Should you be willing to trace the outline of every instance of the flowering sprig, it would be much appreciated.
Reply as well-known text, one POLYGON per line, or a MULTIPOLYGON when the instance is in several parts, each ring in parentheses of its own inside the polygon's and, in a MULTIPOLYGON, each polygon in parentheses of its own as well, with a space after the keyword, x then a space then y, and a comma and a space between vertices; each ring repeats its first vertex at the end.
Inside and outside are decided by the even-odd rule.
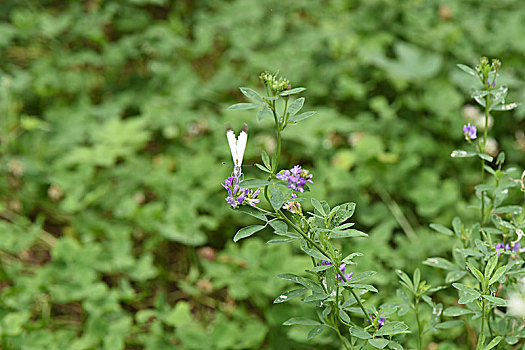
MULTIPOLYGON (((507 340, 510 334, 516 339, 515 344, 522 336, 514 330, 524 326, 516 324, 517 320, 507 320, 497 307, 508 306, 505 299, 516 285, 516 276, 521 276, 525 262, 520 255, 524 250, 519 242, 524 235, 525 219, 523 206, 504 204, 512 187, 519 187, 519 181, 512 178, 511 173, 512 169, 506 170, 501 169, 506 157, 503 152, 493 156, 489 152, 488 135, 490 111, 508 111, 518 106, 514 103, 506 104, 505 100, 508 92, 507 86, 497 86, 497 78, 501 62, 495 59, 490 62, 487 58, 481 58, 480 63, 473 68, 459 64, 460 69, 478 79, 482 87, 474 90, 471 96, 484 110, 483 136, 475 143, 476 151, 455 150, 451 155, 458 158, 478 156, 481 160, 481 183, 475 187, 475 193, 478 203, 475 207, 480 211, 479 220, 469 226, 458 217, 452 221, 453 231, 438 224, 430 225, 434 230, 451 236, 456 235, 460 249, 455 249, 453 262, 439 257, 428 258, 423 264, 449 270, 445 281, 458 290, 458 303, 465 306, 460 310, 456 305, 446 309, 442 313, 447 316, 462 316, 465 309, 476 319, 480 320, 479 327, 473 327, 478 334, 477 349, 494 349, 503 339, 507 340), (503 236, 506 242, 494 242, 493 235, 503 236), (493 175, 493 181, 485 181, 486 173, 493 175), (508 259, 503 258, 503 254, 507 255, 508 259)), ((469 142, 477 137, 475 126, 468 124, 463 127, 464 136, 469 142)))
POLYGON ((228 195, 225 199, 232 208, 236 208, 241 205, 246 204, 255 207, 261 200, 257 198, 261 191, 258 188, 256 191, 250 190, 247 188, 243 188, 239 185, 243 182, 238 179, 240 177, 232 176, 227 178, 222 186, 228 191, 228 195))
POLYGON ((400 321, 390 326, 389 331, 378 332, 380 327, 385 324, 386 320, 377 320, 373 328, 368 328, 374 321, 371 315, 376 314, 376 307, 365 307, 361 296, 370 292, 377 292, 377 288, 365 282, 376 272, 366 270, 353 277, 353 272, 346 272, 347 265, 356 263, 352 260, 361 254, 356 252, 345 256, 330 240, 336 238, 340 239, 367 236, 366 234, 352 228, 353 223, 345 223, 354 213, 355 203, 346 203, 330 208, 327 202, 311 199, 314 210, 303 215, 298 196, 308 190, 307 184, 313 184, 313 175, 299 165, 287 170, 279 170, 282 141, 282 133, 288 125, 293 125, 312 116, 314 112, 299 113, 304 105, 304 97, 292 98, 306 89, 301 87, 292 88, 288 80, 268 72, 264 72, 259 76, 266 90, 266 97, 251 88, 241 87, 241 91, 252 103, 239 103, 229 107, 230 110, 241 109, 257 109, 257 119, 261 120, 267 117, 272 117, 275 124, 276 143, 275 154, 271 157, 262 151, 262 163, 255 166, 267 174, 267 180, 257 179, 243 181, 245 189, 241 189, 238 179, 229 179, 223 186, 229 190, 228 202, 234 208, 241 203, 253 205, 254 199, 259 192, 246 192, 246 188, 260 188, 271 210, 246 208, 242 211, 264 222, 264 225, 251 225, 240 229, 234 237, 234 241, 248 237, 267 227, 272 227, 279 238, 268 242, 278 244, 300 241, 300 249, 311 258, 313 267, 309 270, 318 272, 312 276, 304 277, 286 273, 277 277, 300 285, 305 288, 284 293, 275 299, 274 303, 282 303, 307 293, 312 293, 303 299, 304 303, 315 304, 318 308, 319 321, 291 318, 283 325, 304 324, 316 324, 308 338, 313 337, 325 329, 333 329, 346 349, 358 346, 363 347, 367 343, 371 345, 384 347, 392 342, 391 337, 405 332, 409 327, 400 321), (287 190, 283 189, 283 184, 276 180, 286 181, 287 190), (358 327, 358 320, 363 318, 363 327, 358 327), (341 327, 348 327, 346 332, 340 333, 341 327), (321 273, 330 268, 332 273, 321 273), (284 103, 277 103, 280 98, 284 103), (351 343, 347 338, 350 334, 351 343), (354 314, 351 319, 349 314, 354 314))

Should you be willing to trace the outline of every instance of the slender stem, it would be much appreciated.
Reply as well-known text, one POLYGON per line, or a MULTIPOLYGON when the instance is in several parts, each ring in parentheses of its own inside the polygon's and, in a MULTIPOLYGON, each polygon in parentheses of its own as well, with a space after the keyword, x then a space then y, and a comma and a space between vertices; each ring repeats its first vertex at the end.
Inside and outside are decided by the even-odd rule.
MULTIPOLYGON (((483 140, 482 149, 482 153, 485 153, 486 149, 487 136, 488 132, 488 123, 489 109, 490 95, 487 95, 485 99, 484 127, 483 140)), ((481 196, 481 215, 480 224, 483 225, 485 216, 485 193, 486 192, 482 191, 481 196)), ((481 166, 481 183, 484 184, 485 180, 485 161, 486 160, 482 159, 481 166)))
POLYGON ((421 322, 420 322, 418 306, 419 302, 418 300, 415 300, 415 313, 418 329, 418 341, 419 349, 421 350, 423 345, 422 338, 422 331, 421 322))
POLYGON ((337 334, 340 339, 342 344, 344 345, 345 349, 350 350, 346 344, 344 337, 342 335, 339 330, 337 326, 334 326, 334 330, 335 329, 337 334))
MULTIPOLYGON (((289 219, 284 214, 281 210, 276 210, 276 213, 280 214, 281 218, 291 226, 308 242, 321 253, 326 256, 329 254, 318 244, 309 237, 296 225, 289 219)), ((348 287, 352 295, 358 303, 365 316, 369 321, 372 325, 373 320, 372 319, 366 310, 359 297, 355 293, 352 287, 348 287)), ((341 277, 344 283, 348 281, 342 272, 338 269, 334 269, 341 277)))
POLYGON ((275 174, 278 168, 278 166, 281 150, 281 124, 275 109, 275 101, 272 101, 272 108, 271 108, 276 126, 276 131, 277 147, 275 155, 275 161, 272 167, 272 173, 275 174))
POLYGON ((481 330, 480 334, 478 338, 478 347, 479 345, 479 340, 480 342, 482 335, 484 334, 485 318, 485 313, 486 315, 485 304, 486 306, 485 298, 482 302, 482 319, 481 330))

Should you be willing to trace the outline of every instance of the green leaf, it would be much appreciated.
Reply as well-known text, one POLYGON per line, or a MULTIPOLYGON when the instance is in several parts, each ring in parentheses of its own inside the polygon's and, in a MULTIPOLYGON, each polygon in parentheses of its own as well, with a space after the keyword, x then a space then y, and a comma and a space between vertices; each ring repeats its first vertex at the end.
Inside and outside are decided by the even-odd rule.
POLYGON ((493 161, 493 157, 489 155, 482 153, 477 153, 478 157, 485 160, 489 162, 492 162, 493 161))
POLYGON ((244 205, 233 209, 235 211, 244 213, 259 219, 263 221, 267 221, 267 219, 265 215, 259 210, 253 207, 244 205))
POLYGON ((312 294, 302 299, 303 302, 306 303, 310 303, 319 304, 319 302, 324 300, 328 298, 329 296, 323 292, 322 293, 314 292, 312 294))
POLYGON ((283 205, 286 200, 286 198, 280 189, 275 186, 274 186, 270 188, 270 200, 272 207, 276 210, 277 210, 281 209, 283 205))
POLYGON ((456 266, 454 264, 447 260, 439 257, 433 257, 431 258, 427 258, 423 263, 423 264, 434 267, 447 270, 456 270, 456 266))
POLYGON ((321 266, 316 266, 309 269, 308 270, 308 271, 317 272, 325 271, 326 270, 332 268, 332 265, 319 265, 321 266))
POLYGON ((364 272, 363 272, 353 275, 351 279, 351 283, 359 283, 365 281, 377 273, 374 271, 366 271, 364 272))
POLYGON ((264 105, 258 110, 257 115, 257 120, 260 121, 261 121, 268 116, 269 117, 271 117, 273 115, 271 109, 266 105, 264 105))
POLYGON ((514 336, 508 336, 505 338, 505 342, 510 345, 514 345, 514 344, 518 343, 519 339, 518 337, 514 336))
POLYGON ((485 280, 483 275, 474 265, 469 262, 467 262, 467 266, 469 267, 470 271, 479 282, 483 285, 485 285, 485 280))
POLYGON ((386 347, 387 344, 388 346, 389 340, 382 338, 370 338, 372 339, 368 339, 368 343, 374 347, 377 348, 382 349, 386 347))
POLYGON ((330 261, 330 259, 328 257, 317 250, 315 249, 301 246, 301 249, 308 255, 313 257, 317 259, 330 261))
POLYGON ((453 306, 444 310, 443 315, 449 317, 454 317, 463 315, 468 314, 474 313, 474 312, 468 309, 457 306, 453 306))
POLYGON ((271 164, 270 159, 267 153, 263 150, 261 154, 261 155, 263 162, 263 163, 267 169, 271 169, 271 164))
POLYGON ((257 188, 274 184, 271 182, 266 180, 254 179, 248 179, 250 180, 245 180, 240 183, 240 187, 245 188, 257 188))
POLYGON ((486 268, 485 266, 484 276, 486 280, 491 278, 489 277, 491 277, 498 260, 498 259, 497 255, 492 256, 487 263, 486 268))
POLYGON ((261 170, 267 173, 271 173, 271 170, 266 168, 263 166, 257 163, 255 163, 255 166, 261 170))
POLYGON ((336 279, 336 272, 334 266, 331 272, 330 269, 325 275, 325 277, 327 293, 330 294, 335 290, 336 279))
POLYGON ((372 338, 372 335, 366 331, 362 328, 357 326, 354 326, 350 327, 349 331, 351 335, 360 339, 364 339, 364 340, 372 338))
POLYGON ((306 278, 295 275, 293 274, 288 273, 284 274, 281 274, 277 276, 279 278, 290 281, 295 283, 300 284, 316 293, 320 294, 324 294, 324 292, 321 286, 314 282, 306 278))
POLYGON ((479 298, 479 296, 467 293, 465 293, 461 295, 458 301, 458 304, 467 304, 479 298))
POLYGON ((350 287, 352 288, 365 290, 377 293, 378 291, 375 287, 369 284, 357 284, 352 282, 351 279, 349 281, 341 284, 342 286, 346 287, 350 287))
POLYGON ((300 121, 308 118, 312 116, 316 113, 315 111, 311 111, 309 112, 305 112, 298 115, 294 115, 290 117, 288 121, 291 122, 296 123, 300 121))
POLYGON ((347 323, 351 323, 351 319, 345 311, 341 309, 339 309, 339 315, 342 320, 347 323))
POLYGON ((255 91, 253 89, 245 87, 239 87, 240 91, 248 98, 252 100, 254 100, 261 103, 265 103, 264 99, 255 91))
POLYGON ((455 320, 451 321, 448 321, 436 324, 435 327, 435 328, 442 329, 448 329, 458 327, 463 325, 464 323, 463 321, 459 320, 455 320))
POLYGON ((302 87, 296 87, 298 88, 289 89, 291 90, 286 90, 280 93, 280 96, 286 96, 296 94, 306 90, 306 88, 302 87))
POLYGON ((305 99, 304 97, 301 97, 288 106, 287 112, 291 118, 293 116, 298 112, 299 112, 302 107, 303 107, 305 99))
POLYGON ((315 337, 321 333, 324 330, 325 326, 326 325, 318 325, 310 330, 307 336, 307 340, 309 340, 315 337))
POLYGON ((293 290, 289 291, 283 293, 279 296, 272 302, 275 303, 273 304, 286 302, 294 298, 304 295, 308 290, 309 289, 303 288, 293 290))
POLYGON ((330 238, 337 239, 343 238, 362 237, 366 237, 369 235, 365 233, 355 229, 340 230, 336 228, 336 229, 332 230, 330 236, 330 238))
POLYGON ((475 152, 462 150, 454 150, 451 154, 450 156, 454 158, 460 158, 473 157, 477 155, 479 153, 475 152))
POLYGON ((503 206, 492 210, 493 213, 502 214, 508 214, 519 215, 522 213, 523 209, 523 208, 517 205, 506 205, 508 206, 503 206))
POLYGON ((520 105, 517 103, 511 103, 507 104, 501 104, 497 106, 491 108, 491 110, 498 111, 508 111, 516 108, 520 105))
POLYGON ((477 72, 475 70, 468 66, 461 64, 457 64, 457 67, 461 69, 463 71, 472 76, 477 77, 477 72))
POLYGON ((501 298, 488 295, 483 295, 482 297, 485 299, 489 301, 497 306, 507 306, 507 304, 506 300, 501 298))
POLYGON ((476 348, 476 350, 483 350, 484 348, 485 339, 486 337, 484 333, 481 333, 479 336, 476 348))
POLYGON ((450 271, 447 275, 445 279, 447 283, 451 283, 455 281, 459 280, 464 276, 465 276, 467 272, 463 270, 457 270, 453 271, 450 271))
POLYGON ((463 292, 470 294, 475 295, 478 297, 482 294, 478 291, 470 287, 460 283, 452 283, 452 286, 457 289, 463 292))
POLYGON ((435 230, 436 231, 449 236, 451 236, 455 233, 453 231, 443 225, 434 223, 429 225, 431 229, 435 230))
POLYGON ((420 285, 420 277, 421 277, 419 268, 416 268, 413 275, 414 291, 416 293, 418 292, 420 285))
POLYGON ((288 325, 286 326, 293 325, 320 325, 320 322, 306 318, 300 317, 293 317, 283 322, 283 325, 288 325))
POLYGON ((238 103, 226 108, 229 110, 245 110, 254 109, 260 107, 260 104, 250 103, 238 103))
POLYGON ((175 305, 173 309, 165 314, 163 321, 170 326, 179 327, 192 321, 191 311, 191 307, 187 302, 183 301, 178 301, 175 305))
POLYGON ((460 218, 456 216, 456 217, 453 218, 452 222, 452 226, 454 231, 458 237, 461 235, 462 226, 462 222, 460 218))
POLYGON ((401 270, 397 269, 396 272, 398 276, 401 280, 405 282, 409 290, 413 293, 415 293, 415 287, 413 283, 407 274, 401 270))
POLYGON ((273 221, 269 221, 269 225, 273 228, 275 233, 278 234, 286 234, 288 231, 288 226, 284 221, 280 220, 271 220, 273 221))
POLYGON ((497 336, 486 346, 484 350, 489 350, 493 348, 498 345, 503 338, 502 336, 497 336))
POLYGON ((394 341, 390 340, 388 346, 391 350, 403 350, 403 346, 400 344, 394 341))
POLYGON ((320 202, 316 199, 315 198, 311 198, 311 202, 313 206, 318 212, 321 215, 325 217, 327 216, 327 213, 325 213, 324 209, 320 202))
POLYGON ((408 329, 408 327, 405 323, 397 321, 390 321, 392 322, 388 322, 375 333, 374 336, 379 336, 394 335, 398 334, 403 333, 408 329))
POLYGON ((239 240, 250 236, 266 227, 266 225, 253 225, 242 228, 238 231, 234 237, 233 240, 235 242, 239 241, 239 240))
POLYGON ((495 283, 500 280, 500 279, 504 274, 506 270, 506 266, 501 266, 503 267, 498 268, 494 274, 490 279, 489 282, 489 286, 495 283))
MULTIPOLYGON (((352 202, 348 202, 337 206, 331 211, 335 211, 335 216, 332 221, 333 225, 338 226, 344 222, 348 219, 353 215, 355 210, 356 204, 352 202)), ((337 228, 341 228, 343 227, 339 227, 337 228)))
POLYGON ((284 244, 292 242, 297 240, 299 238, 293 237, 292 238, 274 239, 272 239, 266 242, 266 244, 284 244))

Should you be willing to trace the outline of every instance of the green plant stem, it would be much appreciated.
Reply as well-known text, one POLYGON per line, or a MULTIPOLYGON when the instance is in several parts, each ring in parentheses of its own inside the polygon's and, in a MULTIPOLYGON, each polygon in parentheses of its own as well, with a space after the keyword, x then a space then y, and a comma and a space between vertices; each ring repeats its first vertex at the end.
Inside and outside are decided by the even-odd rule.
POLYGON ((275 161, 273 165, 272 163, 272 174, 276 175, 275 174, 278 168, 278 166, 281 150, 281 124, 279 120, 278 116, 275 110, 275 101, 272 101, 272 108, 271 108, 273 115, 276 127, 276 132, 277 146, 275 154, 275 161))
POLYGON ((485 308, 486 303, 485 298, 482 303, 482 319, 480 335, 478 337, 478 347, 482 336, 484 334, 485 318, 486 311, 485 308))
MULTIPOLYGON (((489 103, 489 95, 487 95, 485 99, 484 127, 483 140, 482 153, 485 155, 488 130, 489 103)), ((485 193, 486 192, 482 191, 481 196, 481 215, 480 224, 483 225, 485 220, 485 193)), ((486 160, 482 159, 481 166, 481 183, 484 184, 485 180, 485 161, 486 160)))
POLYGON ((344 337, 342 335, 339 330, 337 326, 334 326, 334 328, 337 334, 341 341, 341 342, 345 348, 345 349, 350 350, 346 344, 344 337))
POLYGON ((419 348, 420 350, 424 349, 422 347, 423 342, 422 341, 422 331, 421 322, 419 317, 419 313, 418 306, 419 302, 417 299, 415 302, 415 308, 414 306, 418 330, 418 342, 419 348))
MULTIPOLYGON (((302 237, 321 253, 326 256, 328 256, 328 254, 325 250, 309 237, 296 225, 289 219, 284 214, 281 210, 276 210, 276 213, 279 214, 281 219, 282 219, 295 229, 302 237)), ((355 293, 352 287, 348 287, 352 295, 356 300, 359 306, 363 312, 366 318, 372 324, 373 320, 372 319, 366 310, 359 297, 355 293)), ((344 283, 348 281, 341 271, 338 269, 334 269, 341 277, 344 283)))

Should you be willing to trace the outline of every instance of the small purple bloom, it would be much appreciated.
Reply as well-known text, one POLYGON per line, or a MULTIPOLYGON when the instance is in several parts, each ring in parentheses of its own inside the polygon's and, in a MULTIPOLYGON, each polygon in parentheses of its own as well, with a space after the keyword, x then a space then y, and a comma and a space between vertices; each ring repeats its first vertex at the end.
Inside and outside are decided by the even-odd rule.
POLYGON ((521 245, 519 242, 515 244, 512 248, 512 252, 515 253, 519 252, 521 247, 521 245))
POLYGON ((494 88, 496 84, 495 81, 495 79, 492 83, 492 87, 494 88))
POLYGON ((476 132, 477 132, 476 126, 474 125, 470 125, 470 123, 467 123, 469 124, 463 126, 463 132, 467 141, 469 141, 473 140, 477 138, 476 132))
POLYGON ((385 320, 386 322, 385 318, 379 318, 378 322, 379 328, 380 328, 385 325, 385 320))

